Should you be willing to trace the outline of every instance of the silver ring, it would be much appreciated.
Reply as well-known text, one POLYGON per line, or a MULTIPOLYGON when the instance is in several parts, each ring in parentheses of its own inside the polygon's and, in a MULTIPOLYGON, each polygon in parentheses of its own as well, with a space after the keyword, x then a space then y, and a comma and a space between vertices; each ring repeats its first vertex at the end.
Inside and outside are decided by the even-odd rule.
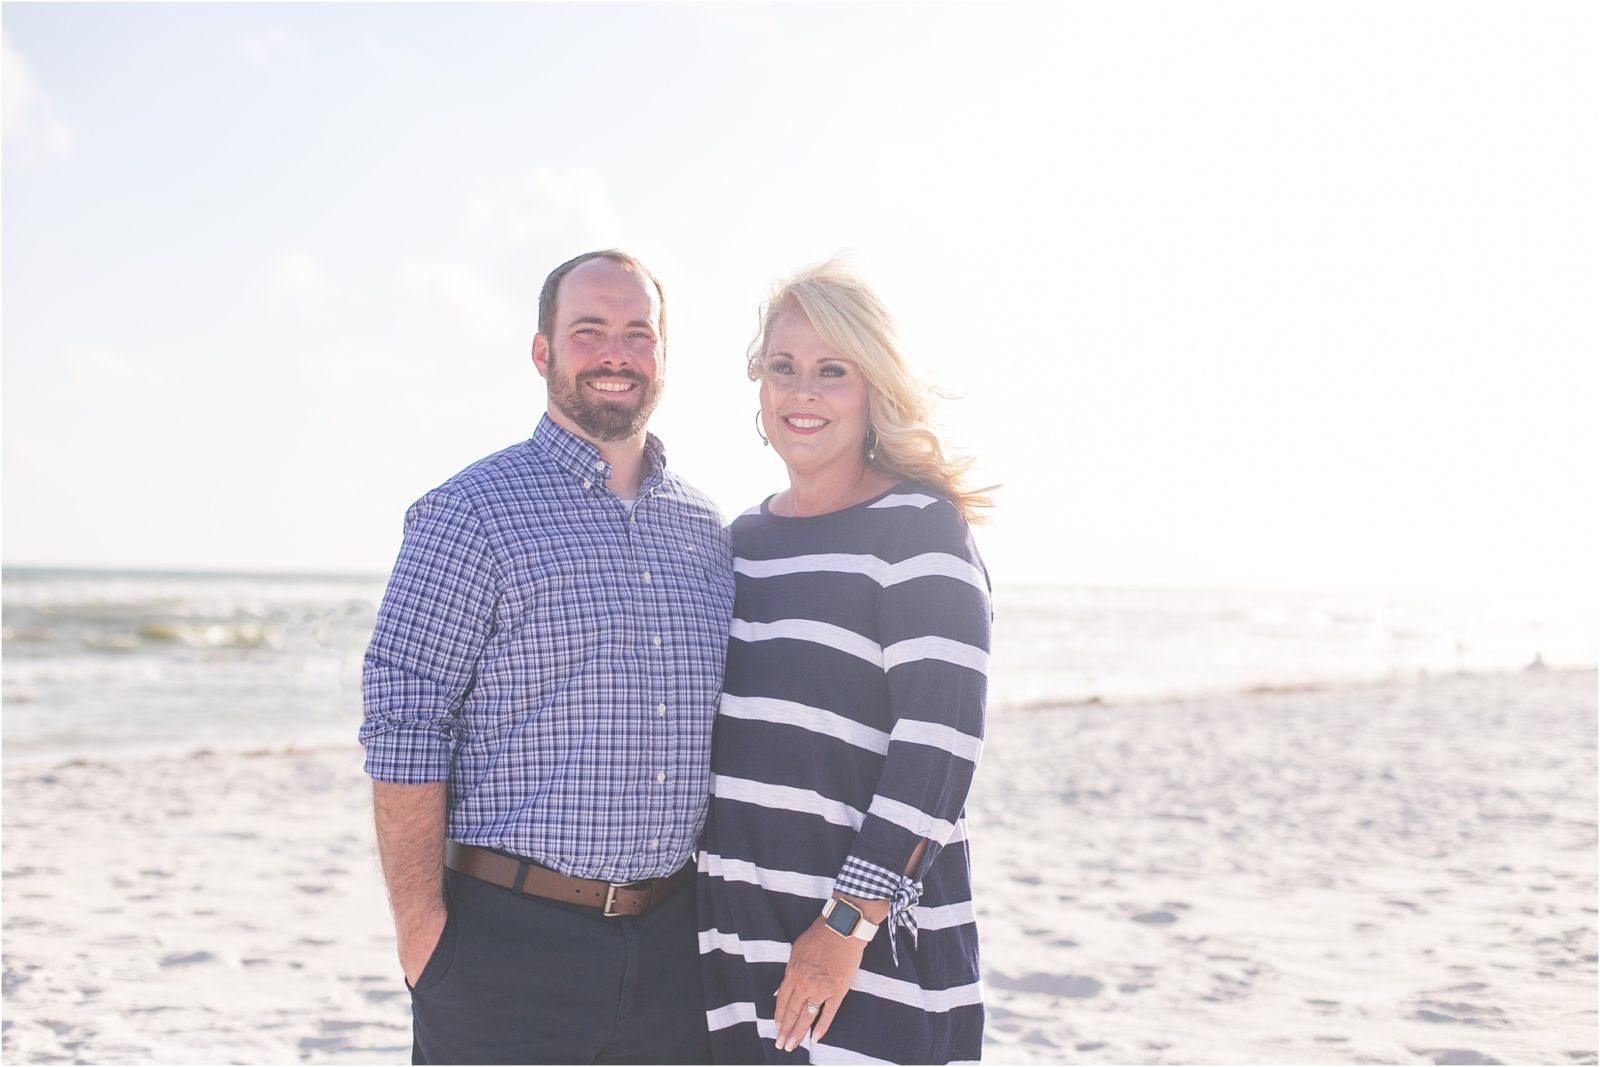
POLYGON ((807 1001, 806 1001, 804 1006, 807 1013, 815 1015, 820 1011, 820 1005, 807 1001))

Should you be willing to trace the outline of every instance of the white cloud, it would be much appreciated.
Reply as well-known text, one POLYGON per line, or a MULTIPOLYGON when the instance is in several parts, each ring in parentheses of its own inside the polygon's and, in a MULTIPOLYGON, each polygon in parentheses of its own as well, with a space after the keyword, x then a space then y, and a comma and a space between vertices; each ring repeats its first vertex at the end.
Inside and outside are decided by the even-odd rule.
POLYGON ((0 38, 0 94, 3 101, 3 158, 6 166, 26 166, 62 156, 70 152, 75 140, 73 130, 56 117, 50 101, 36 87, 25 62, 6 39, 0 38))
POLYGON ((296 62, 309 58, 310 48, 306 41, 293 33, 279 28, 270 28, 249 34, 241 42, 241 49, 247 58, 258 67, 266 67, 282 62, 296 62))
POLYGON ((555 256, 550 266, 574 254, 620 243, 624 228, 598 173, 588 168, 541 168, 513 187, 495 193, 475 195, 468 201, 465 228, 467 236, 493 245, 537 252, 546 257, 555 256))
POLYGON ((329 290, 329 281, 326 272, 315 257, 303 251, 289 251, 279 254, 272 264, 266 284, 266 293, 273 301, 303 304, 311 302, 324 295, 329 290))
POLYGON ((436 328, 447 332, 468 329, 497 329, 513 321, 516 313, 506 294, 485 281, 477 271, 463 263, 452 259, 414 256, 404 259, 400 265, 400 280, 407 306, 413 310, 434 313, 429 316, 436 328))
POLYGON ((58 358, 68 374, 74 391, 80 395, 84 392, 104 392, 114 395, 124 395, 128 390, 147 386, 160 387, 169 383, 169 376, 150 365, 137 363, 121 352, 106 347, 90 345, 74 345, 61 350, 58 358))

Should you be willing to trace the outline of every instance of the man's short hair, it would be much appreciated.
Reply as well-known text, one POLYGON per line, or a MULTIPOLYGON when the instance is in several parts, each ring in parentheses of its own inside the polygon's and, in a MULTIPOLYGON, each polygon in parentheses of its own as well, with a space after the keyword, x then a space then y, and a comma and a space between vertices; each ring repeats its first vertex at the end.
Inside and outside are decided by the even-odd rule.
POLYGON ((561 264, 548 275, 540 291, 538 313, 538 332, 546 338, 547 344, 553 344, 558 289, 561 281, 572 269, 593 259, 604 258, 617 264, 625 270, 639 274, 649 279, 656 289, 659 309, 657 327, 658 340, 664 347, 666 339, 664 291, 657 277, 636 258, 615 248, 581 254, 561 264))

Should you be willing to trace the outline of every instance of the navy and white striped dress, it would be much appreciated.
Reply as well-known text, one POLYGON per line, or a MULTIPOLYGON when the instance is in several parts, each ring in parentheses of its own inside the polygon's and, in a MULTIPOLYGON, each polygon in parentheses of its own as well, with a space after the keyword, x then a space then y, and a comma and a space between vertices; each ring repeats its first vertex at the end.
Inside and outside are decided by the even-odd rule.
POLYGON ((981 747, 991 615, 988 578, 964 520, 952 502, 910 481, 866 503, 822 516, 777 517, 763 504, 732 523, 736 593, 723 696, 714 728, 711 801, 699 859, 700 952, 713 1054, 716 1063, 936 1063, 979 1059, 984 1018, 963 808, 981 747), (890 919, 866 948, 861 967, 823 1043, 810 1038, 789 1055, 776 1050, 773 1011, 790 949, 836 888, 848 894, 894 900, 890 919), (921 839, 930 842, 917 870, 905 877, 906 864, 921 839))

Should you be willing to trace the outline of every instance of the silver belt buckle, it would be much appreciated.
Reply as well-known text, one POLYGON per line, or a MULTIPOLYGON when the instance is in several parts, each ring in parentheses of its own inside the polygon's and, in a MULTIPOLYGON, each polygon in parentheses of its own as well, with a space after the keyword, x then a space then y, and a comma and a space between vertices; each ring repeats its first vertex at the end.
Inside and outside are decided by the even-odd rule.
POLYGON ((617 890, 641 888, 651 880, 647 880, 624 883, 608 883, 608 889, 602 911, 602 917, 627 917, 612 910, 617 890))

